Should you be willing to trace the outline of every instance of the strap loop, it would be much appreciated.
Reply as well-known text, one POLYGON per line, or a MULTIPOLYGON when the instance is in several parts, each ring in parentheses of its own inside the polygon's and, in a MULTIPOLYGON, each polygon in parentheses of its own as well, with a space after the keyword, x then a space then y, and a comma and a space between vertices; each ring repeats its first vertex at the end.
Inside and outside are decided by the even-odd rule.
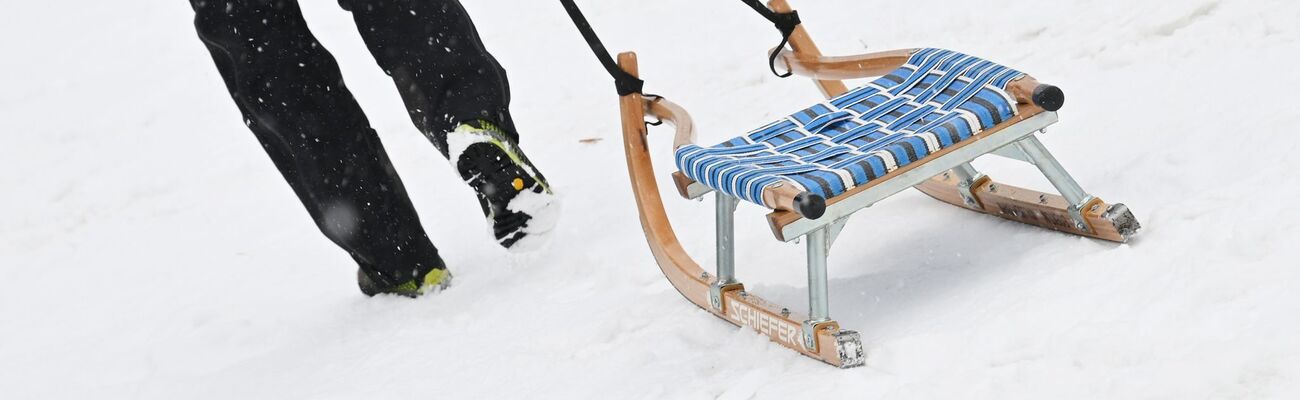
MULTIPOLYGON (((657 103, 664 99, 662 96, 654 94, 644 94, 646 99, 652 99, 651 104, 657 103)), ((656 120, 652 122, 653 121, 646 121, 647 126, 661 126, 664 122, 661 118, 656 116, 656 120)))
POLYGON ((621 97, 633 93, 642 93, 644 81, 632 75, 619 67, 601 42, 580 10, 572 0, 559 0, 593 52, 610 75, 614 78, 616 90, 621 97))
POLYGON ((780 50, 786 47, 789 42, 790 37, 796 28, 801 22, 797 11, 793 11, 786 13, 779 13, 775 12, 763 5, 757 0, 741 0, 752 8, 765 18, 772 22, 782 35, 781 41, 776 48, 770 55, 769 60, 769 68, 775 75, 781 78, 785 78, 793 75, 793 71, 789 70, 784 73, 777 72, 775 65, 780 50))

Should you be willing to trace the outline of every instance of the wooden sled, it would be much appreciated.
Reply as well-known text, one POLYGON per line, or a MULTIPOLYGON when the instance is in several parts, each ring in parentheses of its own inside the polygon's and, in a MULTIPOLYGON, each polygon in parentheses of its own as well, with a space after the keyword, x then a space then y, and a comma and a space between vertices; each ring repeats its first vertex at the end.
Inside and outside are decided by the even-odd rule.
MULTIPOLYGON (((1123 204, 1109 204, 1083 191, 1034 135, 1055 121, 1064 96, 1057 88, 1040 84, 1027 74, 1005 81, 1005 96, 1015 106, 1014 115, 926 154, 852 187, 848 183, 832 196, 824 197, 793 178, 759 186, 739 184, 740 178, 715 179, 710 186, 691 177, 688 171, 709 180, 720 168, 691 168, 673 173, 673 181, 681 196, 691 199, 715 193, 717 266, 714 273, 705 272, 681 247, 665 211, 647 145, 647 116, 667 122, 676 128, 674 143, 679 165, 692 165, 688 153, 710 151, 695 145, 695 131, 690 115, 681 107, 661 97, 641 95, 638 80, 634 86, 619 82, 622 126, 627 163, 643 229, 655 259, 670 282, 688 300, 732 324, 752 328, 777 343, 805 355, 843 369, 863 365, 865 351, 857 332, 843 329, 829 315, 826 267, 827 252, 851 214, 910 187, 953 205, 1041 227, 1111 241, 1124 242, 1140 228, 1136 220, 1123 204), (809 313, 803 314, 764 300, 746 290, 735 276, 733 214, 740 197, 775 210, 766 217, 778 241, 788 242, 803 237, 807 247, 809 291, 809 313), (1061 195, 1047 194, 997 183, 972 168, 969 162, 990 153, 1027 161, 1039 168, 1061 195)), ((777 59, 795 73, 814 78, 828 99, 851 92, 839 79, 883 76, 937 50, 901 50, 845 57, 822 57, 802 26, 789 35, 793 52, 777 48, 777 59)), ((634 79, 639 73, 635 53, 618 54, 616 72, 605 54, 610 74, 625 73, 634 79)), ((599 57, 604 49, 585 26, 584 34, 599 57)), ((785 0, 770 1, 773 12, 791 13, 785 0)), ((712 148, 724 153, 730 150, 726 143, 712 148)), ((736 146, 750 146, 742 136, 736 146)), ((575 20, 583 30, 585 23, 578 15, 575 20)))
MULTIPOLYGON (((967 209, 1062 232, 1122 243, 1137 233, 1141 226, 1123 203, 1108 204, 1084 191, 1036 138, 1031 134, 1020 141, 997 149, 993 153, 1033 164, 1045 175, 1061 195, 1050 194, 999 183, 977 171, 967 162, 915 186, 920 191, 938 200, 967 209)), ((824 57, 803 26, 799 24, 791 35, 789 42, 794 51, 776 49, 779 59, 796 74, 813 78, 818 88, 828 99, 849 91, 841 80, 877 76, 889 72, 905 59, 904 54, 915 50, 902 50, 843 57, 824 57)), ((783 238, 781 229, 793 222, 797 217, 778 212, 768 216, 779 238, 783 238)), ((1030 100, 1038 82, 1027 76, 1018 83, 1018 100, 1030 100)), ((768 5, 776 12, 787 13, 793 11, 786 0, 771 0, 768 5)), ((1056 117, 1053 108, 1051 119, 1054 124, 1056 117)), ((1022 108, 1022 117, 1030 114, 1022 108)))

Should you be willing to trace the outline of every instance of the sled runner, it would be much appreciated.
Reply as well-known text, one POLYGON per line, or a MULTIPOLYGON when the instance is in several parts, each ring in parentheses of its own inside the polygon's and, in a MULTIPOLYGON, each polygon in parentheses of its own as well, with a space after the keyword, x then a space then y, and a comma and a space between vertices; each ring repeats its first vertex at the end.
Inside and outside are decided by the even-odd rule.
POLYGON ((899 50, 844 57, 823 57, 784 0, 772 0, 770 10, 752 0, 743 0, 776 24, 783 34, 782 44, 770 54, 774 73, 779 64, 792 73, 814 78, 827 100, 711 147, 696 144, 692 120, 683 108, 661 97, 642 94, 635 53, 621 53, 616 66, 570 0, 562 0, 590 45, 617 81, 628 169, 643 228, 654 257, 673 286, 691 302, 738 326, 747 326, 800 353, 843 368, 862 365, 866 356, 857 332, 842 329, 829 315, 826 262, 830 247, 852 214, 913 186, 933 198, 964 208, 1057 231, 1124 243, 1140 226, 1124 204, 1109 204, 1083 190, 1034 134, 1053 124, 1064 101, 1063 92, 1028 75, 984 59, 942 49, 899 50), (807 247, 809 311, 805 315, 763 300, 745 289, 736 277, 733 213, 741 200, 774 210, 766 217, 777 240, 787 242, 803 237, 807 247), (681 248, 664 209, 647 144, 647 117, 671 123, 677 129, 673 146, 678 169, 672 180, 682 197, 693 199, 714 193, 717 264, 714 273, 706 272, 681 248), (1033 163, 1061 194, 1043 193, 998 183, 974 169, 969 162, 988 153, 1033 163), (850 89, 840 79, 878 77, 865 85, 850 89))

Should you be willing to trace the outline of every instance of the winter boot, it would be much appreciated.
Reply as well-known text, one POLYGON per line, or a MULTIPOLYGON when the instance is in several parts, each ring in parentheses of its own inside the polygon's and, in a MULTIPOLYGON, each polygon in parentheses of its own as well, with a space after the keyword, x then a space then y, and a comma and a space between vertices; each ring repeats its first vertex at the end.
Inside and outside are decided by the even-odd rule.
POLYGON ((544 244, 558 217, 559 203, 546 180, 511 139, 497 127, 483 120, 459 124, 447 137, 449 159, 466 183, 476 191, 483 212, 491 226, 491 231, 500 245, 512 251, 534 250, 544 244))
POLYGON ((374 296, 380 294, 392 294, 415 298, 427 294, 437 293, 448 288, 452 280, 452 274, 444 268, 430 270, 422 279, 409 281, 393 287, 384 287, 370 279, 363 271, 358 270, 357 280, 361 290, 366 296, 374 296))

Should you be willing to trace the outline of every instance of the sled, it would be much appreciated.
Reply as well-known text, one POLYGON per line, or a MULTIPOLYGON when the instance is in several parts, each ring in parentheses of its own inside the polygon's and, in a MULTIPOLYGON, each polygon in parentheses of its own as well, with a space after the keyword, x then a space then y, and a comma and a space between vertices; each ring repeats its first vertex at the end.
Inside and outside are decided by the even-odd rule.
MULTIPOLYGON (((620 53, 615 68, 605 52, 602 60, 617 82, 627 164, 641 222, 652 253, 667 279, 687 300, 731 323, 757 331, 777 343, 812 358, 843 368, 864 365, 865 351, 858 332, 841 328, 829 313, 826 265, 829 249, 852 214, 911 187, 931 197, 962 208, 1057 231, 1116 242, 1126 242, 1141 227, 1125 205, 1103 201, 1083 190, 1035 135, 1054 123, 1065 98, 1061 90, 1025 74, 983 59, 941 49, 907 49, 843 57, 823 57, 785 0, 772 0, 766 16, 787 17, 782 45, 773 50, 772 61, 797 74, 813 78, 828 100, 715 146, 699 147, 690 114, 665 98, 641 94, 636 54, 620 53), (772 209, 766 218, 777 241, 788 242, 803 238, 807 249, 809 311, 805 315, 765 300, 747 291, 736 275, 733 213, 742 200, 772 209), (675 126, 674 148, 678 170, 671 179, 681 197, 694 200, 712 193, 715 201, 716 267, 708 273, 684 251, 665 212, 647 143, 647 117, 675 126), (1036 166, 1060 194, 1044 193, 995 182, 969 165, 972 160, 990 153, 1024 161, 1036 166), (870 83, 851 89, 840 80, 879 77, 870 83)), ((573 18, 599 58, 604 50, 579 14, 573 18)))

